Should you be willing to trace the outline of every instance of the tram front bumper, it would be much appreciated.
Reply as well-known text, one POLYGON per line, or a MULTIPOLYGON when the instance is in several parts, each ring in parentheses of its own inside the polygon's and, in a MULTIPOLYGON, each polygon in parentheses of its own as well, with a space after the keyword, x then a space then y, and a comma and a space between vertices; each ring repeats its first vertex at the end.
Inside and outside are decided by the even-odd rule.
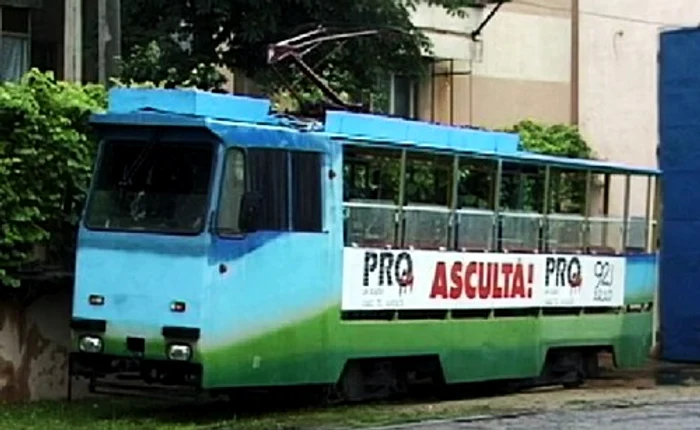
POLYGON ((194 362, 199 361, 197 346, 200 338, 200 332, 199 328, 171 326, 162 327, 158 335, 153 328, 149 330, 144 329, 132 331, 140 334, 131 336, 123 334, 130 332, 123 327, 115 329, 111 327, 108 331, 108 322, 104 320, 75 318, 71 322, 71 328, 73 336, 73 351, 84 355, 110 355, 125 358, 130 358, 156 360, 163 360, 177 362, 194 362), (143 333, 150 334, 145 337, 143 333))
POLYGON ((163 327, 159 336, 151 336, 148 340, 144 337, 118 336, 114 333, 123 333, 122 330, 109 330, 109 324, 106 320, 84 319, 72 319, 71 326, 75 346, 70 356, 70 374, 74 377, 86 377, 92 381, 116 379, 121 380, 141 381, 150 384, 157 384, 200 387, 202 374, 202 367, 198 355, 197 346, 200 336, 200 329, 181 327, 163 327))
POLYGON ((181 386, 200 387, 202 379, 202 364, 186 361, 164 360, 153 360, 103 354, 97 354, 81 352, 72 352, 69 359, 69 372, 71 377, 82 377, 94 382, 99 381, 129 381, 171 386, 181 386))

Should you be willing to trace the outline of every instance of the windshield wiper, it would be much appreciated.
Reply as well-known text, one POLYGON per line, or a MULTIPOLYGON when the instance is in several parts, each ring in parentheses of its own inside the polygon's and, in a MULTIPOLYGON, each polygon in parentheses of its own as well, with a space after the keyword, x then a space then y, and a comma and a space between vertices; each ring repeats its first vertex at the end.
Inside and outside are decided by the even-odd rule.
POLYGON ((140 168, 143 164, 152 150, 160 141, 160 134, 156 131, 153 136, 149 141, 145 148, 143 148, 139 154, 134 162, 129 167, 125 173, 123 178, 118 185, 123 188, 131 184, 131 182, 135 174, 140 168))

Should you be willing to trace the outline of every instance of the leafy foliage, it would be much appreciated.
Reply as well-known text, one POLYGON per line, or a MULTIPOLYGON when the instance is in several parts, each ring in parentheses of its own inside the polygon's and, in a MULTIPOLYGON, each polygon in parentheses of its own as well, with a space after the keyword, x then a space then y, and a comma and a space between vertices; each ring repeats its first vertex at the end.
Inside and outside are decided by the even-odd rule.
POLYGON ((30 259, 36 245, 48 243, 49 258, 54 255, 71 259, 65 251, 74 240, 74 230, 90 176, 95 149, 86 121, 90 113, 103 108, 106 104, 106 92, 102 86, 83 86, 54 80, 52 75, 32 70, 18 83, 0 83, 0 284, 16 286, 20 283, 13 274, 30 259))
MULTIPOLYGON (((308 81, 300 80, 296 69, 288 62, 272 70, 266 63, 266 45, 293 37, 322 25, 331 30, 384 29, 381 35, 323 44, 304 58, 322 76, 333 76, 330 85, 339 91, 345 90, 352 101, 364 101, 377 85, 377 78, 381 73, 410 71, 417 74, 424 71, 421 51, 431 49, 428 40, 410 21, 410 13, 420 2, 442 7, 451 13, 464 16, 472 0, 234 0, 223 1, 201 0, 133 0, 123 3, 124 47, 127 54, 123 77, 137 81, 181 81, 195 68, 202 64, 215 73, 214 65, 242 71, 257 81, 266 84, 265 90, 270 94, 296 80, 302 92, 310 93, 308 81), (159 65, 152 67, 137 59, 154 54, 154 46, 158 49, 159 65)), ((212 83, 203 80, 199 83, 204 87, 213 87, 212 83)))
POLYGON ((581 135, 577 127, 562 124, 548 125, 537 123, 531 120, 525 120, 516 124, 511 128, 505 131, 518 133, 520 137, 523 149, 534 152, 555 156, 588 159, 592 158, 593 154, 591 149, 581 135))
MULTIPOLYGON (((577 127, 561 124, 547 125, 528 120, 523 120, 506 131, 518 133, 521 139, 521 145, 523 149, 537 153, 561 157, 585 159, 595 158, 593 152, 581 135, 577 127)), ((552 199, 550 205, 552 210, 561 213, 582 213, 586 189, 586 176, 584 172, 559 171, 552 168, 551 185, 552 199)), ((540 210, 542 206, 543 177, 539 176, 527 181, 523 204, 530 210, 540 210)), ((514 184, 517 178, 509 178, 513 184, 504 183, 504 198, 512 200, 512 195, 518 190, 514 184)))
POLYGON ((190 70, 186 71, 169 65, 166 55, 156 41, 152 41, 145 46, 136 46, 126 60, 121 62, 121 76, 112 82, 122 86, 139 87, 152 86, 162 88, 193 87, 209 91, 218 90, 225 81, 223 75, 219 72, 214 64, 197 64, 190 70))

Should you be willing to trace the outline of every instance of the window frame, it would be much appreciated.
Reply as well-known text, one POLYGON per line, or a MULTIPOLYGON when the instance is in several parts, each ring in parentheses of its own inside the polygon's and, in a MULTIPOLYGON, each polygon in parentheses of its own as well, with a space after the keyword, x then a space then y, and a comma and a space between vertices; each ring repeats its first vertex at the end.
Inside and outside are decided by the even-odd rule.
MULTIPOLYGON (((250 185, 250 171, 248 167, 248 152, 246 147, 236 145, 232 146, 224 146, 222 161, 222 166, 221 170, 218 174, 218 178, 214 178, 220 182, 216 204, 216 209, 212 218, 212 222, 211 229, 217 237, 226 239, 239 240, 247 236, 247 233, 239 231, 235 233, 226 232, 222 232, 219 227, 219 218, 221 210, 221 202, 224 191, 223 180, 225 176, 227 158, 229 153, 235 151, 239 151, 243 157, 244 175, 244 186, 243 193, 248 192, 250 185)), ((240 212, 238 222, 240 223, 240 212)))

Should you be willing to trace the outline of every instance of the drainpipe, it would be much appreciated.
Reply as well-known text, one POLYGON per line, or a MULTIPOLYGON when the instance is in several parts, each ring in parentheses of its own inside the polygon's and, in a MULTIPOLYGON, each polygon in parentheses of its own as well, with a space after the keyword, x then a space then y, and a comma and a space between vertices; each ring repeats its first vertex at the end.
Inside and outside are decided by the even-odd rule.
POLYGON ((571 101, 570 112, 571 114, 570 121, 572 125, 579 125, 579 56, 580 34, 580 15, 579 6, 580 0, 572 0, 571 13, 571 65, 570 88, 571 93, 570 97, 571 101))

